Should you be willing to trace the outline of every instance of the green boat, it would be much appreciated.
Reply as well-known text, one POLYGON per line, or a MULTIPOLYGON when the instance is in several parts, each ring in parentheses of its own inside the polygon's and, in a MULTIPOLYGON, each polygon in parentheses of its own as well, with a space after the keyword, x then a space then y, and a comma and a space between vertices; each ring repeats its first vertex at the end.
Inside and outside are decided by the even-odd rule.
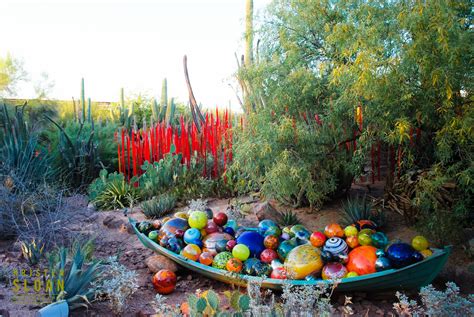
MULTIPOLYGON (((371 274, 350 278, 344 278, 337 286, 336 291, 341 292, 375 292, 397 290, 405 290, 418 289, 431 283, 439 273, 444 266, 451 252, 451 246, 448 246, 443 249, 433 249, 433 255, 419 262, 400 269, 391 269, 371 274)), ((137 236, 144 246, 152 250, 157 253, 165 256, 186 268, 209 278, 226 283, 245 287, 247 283, 253 281, 262 283, 262 287, 275 290, 281 290, 283 286, 289 284, 297 286, 314 285, 321 283, 331 283, 331 281, 319 279, 311 281, 303 280, 287 280, 264 278, 233 273, 223 270, 204 265, 198 262, 192 261, 161 246, 137 230, 135 219, 128 218, 137 236)))

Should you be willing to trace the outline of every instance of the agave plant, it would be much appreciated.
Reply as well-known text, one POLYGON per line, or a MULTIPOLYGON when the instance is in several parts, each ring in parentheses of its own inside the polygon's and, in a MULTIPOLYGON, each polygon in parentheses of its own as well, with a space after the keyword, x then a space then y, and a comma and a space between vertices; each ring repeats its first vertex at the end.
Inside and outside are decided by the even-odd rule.
POLYGON ((21 248, 23 257, 28 261, 30 265, 34 266, 34 265, 38 264, 42 256, 44 248, 44 243, 36 243, 36 239, 33 239, 31 243, 22 241, 21 244, 21 248))
POLYGON ((139 193, 137 189, 132 185, 127 182, 122 178, 115 178, 110 182, 105 185, 105 187, 92 201, 99 209, 106 210, 119 209, 123 209, 132 205, 135 201, 139 200, 139 193))
POLYGON ((383 213, 379 211, 373 211, 373 207, 372 203, 368 200, 366 196, 357 196, 347 199, 346 203, 343 203, 342 207, 344 212, 343 221, 347 224, 352 224, 357 222, 361 220, 369 220, 374 221, 377 225, 381 226, 384 221, 383 213))
POLYGON ((143 212, 147 218, 158 218, 162 217, 168 213, 173 210, 176 205, 176 197, 171 194, 164 194, 144 202, 141 205, 143 212))
POLYGON ((86 264, 86 257, 80 245, 76 245, 72 258, 68 258, 68 249, 62 247, 55 253, 49 255, 49 269, 51 285, 49 294, 53 302, 65 300, 69 306, 69 310, 73 310, 82 307, 86 307, 94 297, 95 291, 92 286, 93 282, 98 278, 102 270, 100 261, 95 260, 86 264))
POLYGON ((289 210, 290 211, 282 212, 277 212, 277 222, 282 226, 288 226, 300 224, 301 222, 299 218, 297 216, 293 211, 289 210))

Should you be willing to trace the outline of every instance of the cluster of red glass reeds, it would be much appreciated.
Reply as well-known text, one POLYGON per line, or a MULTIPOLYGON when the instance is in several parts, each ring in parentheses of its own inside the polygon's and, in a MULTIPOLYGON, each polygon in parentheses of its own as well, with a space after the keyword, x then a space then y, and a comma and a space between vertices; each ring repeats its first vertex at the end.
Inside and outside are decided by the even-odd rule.
POLYGON ((119 170, 129 181, 132 176, 138 176, 143 173, 141 166, 146 161, 152 163, 160 160, 171 151, 173 144, 175 149, 174 154, 181 154, 183 164, 190 166, 192 155, 201 163, 203 176, 215 178, 219 177, 225 172, 229 162, 232 161, 232 121, 231 114, 227 109, 221 117, 217 108, 215 113, 206 114, 205 120, 198 129, 194 121, 186 122, 181 115, 179 126, 172 126, 165 122, 154 123, 151 127, 140 129, 133 128, 129 130, 122 128, 117 135, 119 170), (212 167, 208 169, 207 159, 212 156, 212 167))

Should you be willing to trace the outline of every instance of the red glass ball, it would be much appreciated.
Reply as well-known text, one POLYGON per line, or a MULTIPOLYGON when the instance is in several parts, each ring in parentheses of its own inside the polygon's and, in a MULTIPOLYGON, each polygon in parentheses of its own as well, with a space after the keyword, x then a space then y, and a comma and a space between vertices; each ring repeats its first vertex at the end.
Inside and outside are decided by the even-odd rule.
POLYGON ((176 286, 177 279, 176 274, 169 270, 160 270, 153 276, 152 281, 154 287, 159 294, 163 294, 164 295, 169 294, 173 292, 176 286))
POLYGON ((213 233, 218 232, 219 229, 217 224, 216 223, 212 221, 208 221, 208 222, 204 229, 205 229, 206 233, 209 234, 213 233))
POLYGON ((236 240, 229 240, 228 242, 227 240, 226 248, 228 251, 232 251, 232 250, 237 244, 236 240))
POLYGON ((284 267, 277 267, 272 270, 270 277, 274 279, 287 279, 286 269, 285 271, 284 267))
POLYGON ((217 225, 222 227, 223 226, 227 223, 228 218, 226 214, 222 212, 218 212, 213 218, 214 223, 217 225))
POLYGON ((265 249, 260 255, 261 262, 268 263, 268 264, 272 262, 273 260, 278 258, 278 255, 276 251, 272 249, 265 249))

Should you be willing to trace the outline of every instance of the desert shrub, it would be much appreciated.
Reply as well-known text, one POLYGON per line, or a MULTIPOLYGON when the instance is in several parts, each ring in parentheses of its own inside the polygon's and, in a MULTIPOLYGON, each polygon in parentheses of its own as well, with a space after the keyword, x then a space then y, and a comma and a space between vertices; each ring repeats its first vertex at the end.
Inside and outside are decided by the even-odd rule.
POLYGON ((142 210, 146 217, 151 218, 160 218, 168 213, 173 210, 176 205, 176 197, 172 194, 163 194, 146 201, 142 202, 141 206, 142 210))
POLYGON ((397 292, 396 295, 399 301, 393 305, 394 309, 399 316, 434 316, 452 316, 456 317, 467 316, 472 316, 474 313, 474 297, 472 294, 465 297, 459 294, 459 289, 455 283, 451 282, 446 282, 446 291, 441 291, 437 290, 431 285, 421 288, 419 294, 420 298, 420 302, 416 300, 411 300, 404 294, 397 292))
POLYGON ((95 298, 100 300, 104 299, 109 300, 109 308, 117 315, 121 314, 126 307, 127 301, 138 289, 137 278, 136 272, 129 270, 123 265, 119 263, 117 257, 115 256, 107 259, 103 265, 103 272, 98 280, 93 283, 93 286, 95 290, 95 298))
POLYGON ((66 205, 64 199, 64 191, 60 191, 43 184, 36 187, 35 190, 23 191, 11 191, 0 185, 0 236, 3 238, 16 238, 20 241, 29 242, 36 240, 39 245, 45 244, 46 249, 50 247, 57 241, 60 241, 67 237, 67 232, 64 232, 63 224, 66 222, 66 216, 63 211, 66 205))

